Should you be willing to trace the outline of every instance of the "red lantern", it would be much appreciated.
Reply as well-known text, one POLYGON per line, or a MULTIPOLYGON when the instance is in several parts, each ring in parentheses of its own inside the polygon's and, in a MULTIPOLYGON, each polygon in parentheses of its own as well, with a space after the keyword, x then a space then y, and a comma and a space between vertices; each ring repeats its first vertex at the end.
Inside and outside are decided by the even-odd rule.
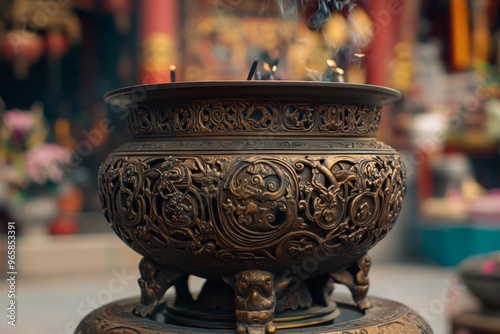
POLYGON ((44 44, 42 38, 37 34, 23 30, 14 30, 8 33, 0 44, 0 55, 9 62, 13 63, 15 75, 18 79, 22 79, 26 77, 28 73, 29 66, 39 60, 43 53, 44 49, 44 44))
POLYGON ((47 33, 45 41, 48 56, 55 59, 60 58, 68 51, 69 46, 69 42, 67 37, 62 31, 58 30, 52 30, 47 33))
POLYGON ((14 30, 6 35, 0 46, 1 54, 3 58, 10 62, 13 62, 17 59, 27 60, 30 64, 35 62, 42 56, 44 49, 43 42, 39 35, 22 30, 14 30))

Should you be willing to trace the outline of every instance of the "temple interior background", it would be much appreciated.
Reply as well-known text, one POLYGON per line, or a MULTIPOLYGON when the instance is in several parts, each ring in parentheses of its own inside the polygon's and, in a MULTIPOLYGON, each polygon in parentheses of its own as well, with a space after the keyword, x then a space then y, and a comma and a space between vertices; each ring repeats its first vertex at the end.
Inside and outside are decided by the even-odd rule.
MULTIPOLYGON (((384 108, 379 138, 402 153, 408 172, 408 190, 402 212, 391 234, 372 250, 373 263, 370 294, 396 299, 420 312, 438 334, 449 333, 452 314, 477 306, 477 300, 467 293, 457 276, 457 265, 470 256, 500 251, 500 4, 495 0, 404 0, 344 1, 340 9, 323 18, 325 22, 316 30, 304 19, 308 1, 234 0, 0 0, 0 232, 6 234, 8 221, 16 221, 19 282, 19 323, 15 333, 70 333, 78 321, 91 310, 110 301, 139 294, 136 282, 138 257, 116 237, 102 215, 98 193, 97 168, 111 150, 130 139, 124 113, 105 104, 102 96, 112 89, 139 84, 170 83, 172 64, 176 68, 176 81, 225 80, 245 80, 253 59, 259 59, 259 71, 280 80, 322 81, 328 60, 334 60, 345 82, 375 84, 401 90, 402 100, 384 108), (111 280, 119 276, 121 285, 111 292, 106 288, 111 280)), ((7 268, 5 238, 0 239, 0 268, 7 268)), ((0 283, 3 302, 5 280, 0 283)))

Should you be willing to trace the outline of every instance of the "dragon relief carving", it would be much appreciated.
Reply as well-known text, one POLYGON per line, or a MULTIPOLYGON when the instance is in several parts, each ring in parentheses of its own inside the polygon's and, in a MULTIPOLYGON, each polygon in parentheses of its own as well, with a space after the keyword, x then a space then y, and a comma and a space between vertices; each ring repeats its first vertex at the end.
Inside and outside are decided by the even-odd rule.
POLYGON ((298 215, 297 201, 298 191, 297 176, 291 167, 284 161, 274 158, 261 158, 257 157, 235 162, 226 174, 219 193, 220 217, 220 230, 219 237, 222 243, 229 248, 253 251, 268 248, 279 241, 284 236, 292 231, 308 227, 298 215))
POLYGON ((119 236, 137 250, 175 248, 196 257, 220 258, 225 261, 296 258, 309 256, 320 250, 327 253, 361 254, 387 234, 398 216, 405 191, 404 180, 404 167, 399 158, 393 155, 381 155, 300 157, 294 156, 245 158, 240 156, 176 157, 146 156, 129 157, 116 155, 109 158, 101 167, 99 175, 100 194, 105 216, 119 236))

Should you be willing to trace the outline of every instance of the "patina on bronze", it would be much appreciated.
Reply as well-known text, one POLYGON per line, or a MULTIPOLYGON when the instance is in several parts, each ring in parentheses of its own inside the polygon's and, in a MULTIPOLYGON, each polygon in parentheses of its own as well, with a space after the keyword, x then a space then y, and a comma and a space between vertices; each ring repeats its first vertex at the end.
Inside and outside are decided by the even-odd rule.
MULTIPOLYGON (((364 314, 356 310, 354 304, 346 299, 338 297, 338 305, 350 315, 343 319, 341 315, 338 323, 331 323, 326 325, 289 329, 278 329, 276 333, 289 334, 376 334, 432 333, 431 329, 421 317, 404 305, 391 301, 378 298, 370 298, 373 306, 364 314)), ((107 334, 111 333, 150 334, 167 333, 184 334, 205 334, 209 333, 226 334, 234 334, 235 330, 216 329, 205 329, 190 327, 181 327, 156 321, 146 318, 140 318, 133 315, 132 311, 137 303, 138 299, 130 299, 113 303, 100 308, 83 319, 76 333, 107 334)), ((161 309, 156 312, 161 313, 161 309)))
MULTIPOLYGON (((199 326, 212 333, 216 329, 230 329, 239 333, 273 333, 278 330, 331 324, 342 313, 332 297, 333 282, 344 284, 349 288, 360 314, 370 309, 368 272, 371 264, 367 251, 387 234, 397 220, 405 192, 405 171, 397 151, 375 139, 380 123, 382 105, 397 100, 400 93, 390 89, 366 85, 317 82, 261 81, 180 83, 126 88, 107 93, 106 102, 127 109, 133 140, 117 149, 101 166, 99 173, 100 193, 105 216, 119 237, 144 257, 140 264, 141 299, 133 309, 137 321, 127 327, 134 333, 141 333, 140 318, 152 318, 158 305, 163 305, 168 323, 183 326, 182 333, 199 326), (197 298, 193 297, 186 286, 189 274, 205 278, 207 282, 197 298), (166 290, 174 285, 176 289, 176 301, 161 302, 166 290)), ((419 319, 418 326, 409 327, 407 333, 432 333, 419 319)), ((80 333, 90 333, 92 321, 87 319, 79 326, 80 333)), ((379 328, 389 323, 382 316, 379 328)), ((364 329, 365 333, 377 333, 372 330, 364 329)))

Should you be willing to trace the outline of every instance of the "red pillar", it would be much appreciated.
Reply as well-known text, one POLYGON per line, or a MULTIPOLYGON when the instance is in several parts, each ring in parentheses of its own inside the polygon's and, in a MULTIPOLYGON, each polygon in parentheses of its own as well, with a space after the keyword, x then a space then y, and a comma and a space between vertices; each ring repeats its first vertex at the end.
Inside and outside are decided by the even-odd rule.
POLYGON ((140 84, 149 84, 169 82, 170 78, 169 68, 172 64, 176 65, 179 61, 179 0, 144 0, 140 2, 140 34, 139 41, 141 48, 141 63, 139 77, 140 84))
POLYGON ((398 37, 400 24, 400 20, 404 11, 404 0, 372 0, 367 3, 367 10, 373 22, 374 28, 374 37, 367 55, 367 81, 371 84, 386 86, 390 77, 390 66, 393 54, 393 49, 398 37))
MULTIPOLYGON (((368 50, 366 59, 367 63, 367 83, 383 86, 390 86, 391 70, 393 59, 394 47, 398 40, 400 31, 401 21, 404 11, 404 0, 372 0, 367 3, 367 11, 373 21, 374 33, 374 37, 369 50, 368 50)), ((390 114, 385 106, 383 113, 379 134, 379 139, 390 143, 392 138, 390 114)))

